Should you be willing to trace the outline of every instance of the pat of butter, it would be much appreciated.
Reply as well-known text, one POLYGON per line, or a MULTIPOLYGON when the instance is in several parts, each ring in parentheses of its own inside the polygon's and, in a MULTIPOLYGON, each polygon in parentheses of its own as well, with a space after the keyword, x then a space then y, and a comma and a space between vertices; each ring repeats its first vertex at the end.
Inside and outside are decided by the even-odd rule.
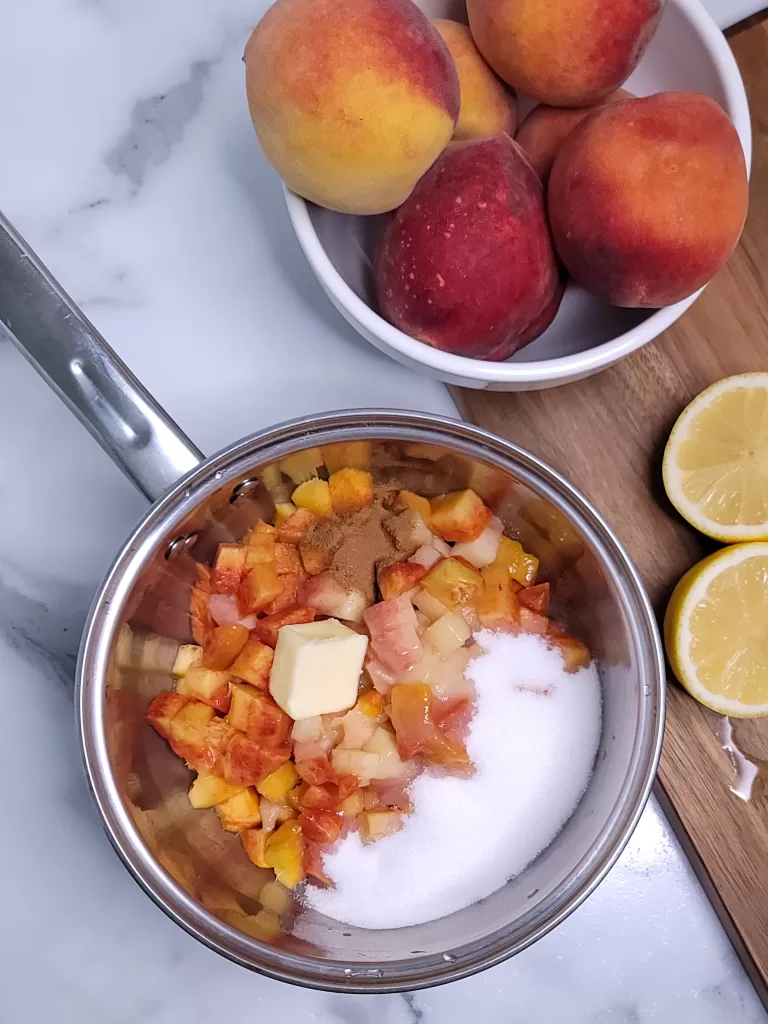
POLYGON ((334 618, 310 623, 283 626, 279 629, 273 664, 271 669, 269 690, 276 703, 295 721, 320 715, 344 711, 352 707, 357 700, 359 681, 368 644, 367 636, 359 634, 334 618))

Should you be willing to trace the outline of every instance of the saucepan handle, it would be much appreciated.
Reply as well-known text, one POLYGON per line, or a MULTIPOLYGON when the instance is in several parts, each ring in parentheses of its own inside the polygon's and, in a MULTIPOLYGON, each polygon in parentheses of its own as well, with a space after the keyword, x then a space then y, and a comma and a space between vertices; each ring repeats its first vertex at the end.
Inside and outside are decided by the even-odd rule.
POLYGON ((155 500, 175 481, 198 464, 204 457, 112 350, 4 216, 0 212, 0 337, 8 336, 124 472, 150 500, 155 500))

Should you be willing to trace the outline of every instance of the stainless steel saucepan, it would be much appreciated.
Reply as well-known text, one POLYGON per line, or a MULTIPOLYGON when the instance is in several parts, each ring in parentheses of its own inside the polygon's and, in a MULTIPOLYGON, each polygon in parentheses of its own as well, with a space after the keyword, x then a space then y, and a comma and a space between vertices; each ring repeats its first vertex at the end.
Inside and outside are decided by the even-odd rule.
MULTIPOLYGON (((77 673, 78 726, 87 776, 111 842, 138 882, 163 910, 198 939, 238 963, 281 980, 334 991, 371 992, 399 991, 459 979, 499 962, 535 941, 570 913, 598 884, 622 851, 644 807, 657 766, 663 730, 664 681, 662 652, 653 614, 635 570, 609 527, 573 486, 531 454, 471 425, 434 416, 385 410, 341 412, 294 421, 255 434, 206 459, 130 373, 10 225, 0 217, 0 326, 153 504, 119 552, 93 603, 84 634, 77 673), (150 698, 173 684, 169 671, 179 644, 189 640, 188 602, 195 560, 209 560, 219 541, 237 539, 258 517, 268 517, 287 480, 278 470, 279 459, 309 446, 327 446, 359 439, 371 440, 374 475, 431 494, 472 484, 542 563, 560 618, 589 644, 599 660, 603 695, 603 734, 591 782, 574 815, 547 850, 504 888, 480 903, 429 924, 388 931, 371 931, 342 925, 285 900, 285 892, 247 860, 236 837, 221 831, 214 811, 194 811, 188 802, 189 770, 143 721, 150 698)), ((482 837, 463 836, 458 821, 456 843, 482 842, 482 837)))

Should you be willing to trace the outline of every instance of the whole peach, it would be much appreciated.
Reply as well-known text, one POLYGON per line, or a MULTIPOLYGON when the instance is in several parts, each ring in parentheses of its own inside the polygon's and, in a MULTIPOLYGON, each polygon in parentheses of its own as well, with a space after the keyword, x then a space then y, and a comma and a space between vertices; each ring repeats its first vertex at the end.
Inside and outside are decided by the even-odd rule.
MULTIPOLYGON (((563 108, 540 104, 527 115, 521 124, 515 137, 517 142, 525 151, 530 161, 546 185, 555 157, 568 136, 587 116, 595 111, 596 107, 563 108)), ((631 98, 632 94, 622 89, 613 94, 604 102, 609 103, 624 99, 631 98)))
POLYGON ((307 199, 340 212, 371 214, 385 212, 398 206, 451 139, 459 111, 459 82, 453 60, 434 26, 410 0, 277 0, 256 27, 245 49, 247 97, 254 126, 265 154, 288 186, 307 199))
POLYGON ((458 73, 461 98, 460 111, 453 138, 457 141, 490 136, 501 132, 514 136, 517 120, 517 103, 515 94, 501 81, 485 62, 477 48, 467 27, 455 21, 439 19, 433 22, 452 56, 458 73))
POLYGON ((557 106, 589 106, 597 103, 619 88, 635 68, 658 24, 665 0, 493 0, 467 0, 470 28, 478 49, 498 75, 511 86, 532 96, 541 102, 557 106))
POLYGON ((404 332, 439 349, 466 356, 494 360, 504 360, 542 331, 554 316, 560 284, 559 271, 547 224, 541 183, 518 145, 504 133, 487 139, 457 143, 444 152, 385 227, 375 258, 376 289, 382 314, 404 332))
POLYGON ((682 300, 707 283, 733 252, 743 227, 748 203, 748 188, 744 156, 737 132, 722 109, 710 98, 694 93, 668 92, 604 107, 589 117, 566 141, 555 160, 549 181, 548 200, 551 225, 558 253, 574 279, 598 296, 618 306, 655 308, 682 300))

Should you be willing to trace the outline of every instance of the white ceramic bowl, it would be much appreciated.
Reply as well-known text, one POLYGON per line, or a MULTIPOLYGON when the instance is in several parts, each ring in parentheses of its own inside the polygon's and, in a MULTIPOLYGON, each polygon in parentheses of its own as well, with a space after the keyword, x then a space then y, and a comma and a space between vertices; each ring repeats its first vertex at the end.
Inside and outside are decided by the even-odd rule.
MULTIPOLYGON (((472 388, 510 391, 546 388, 584 378, 606 368, 659 335, 691 305, 699 293, 659 311, 624 309, 609 306, 570 283, 555 321, 540 337, 504 362, 490 362, 449 354, 417 341, 388 323, 376 310, 371 268, 371 259, 383 218, 338 214, 311 204, 286 189, 287 210, 302 248, 330 300, 350 324, 375 347, 400 362, 446 382, 472 388)), ((699 0, 668 0, 660 26, 627 87, 638 96, 666 90, 691 90, 711 96, 727 111, 739 134, 749 166, 751 156, 751 135, 747 100, 738 68, 725 39, 699 0)), ((466 22, 462 0, 418 0, 429 17, 449 17, 466 22)))

